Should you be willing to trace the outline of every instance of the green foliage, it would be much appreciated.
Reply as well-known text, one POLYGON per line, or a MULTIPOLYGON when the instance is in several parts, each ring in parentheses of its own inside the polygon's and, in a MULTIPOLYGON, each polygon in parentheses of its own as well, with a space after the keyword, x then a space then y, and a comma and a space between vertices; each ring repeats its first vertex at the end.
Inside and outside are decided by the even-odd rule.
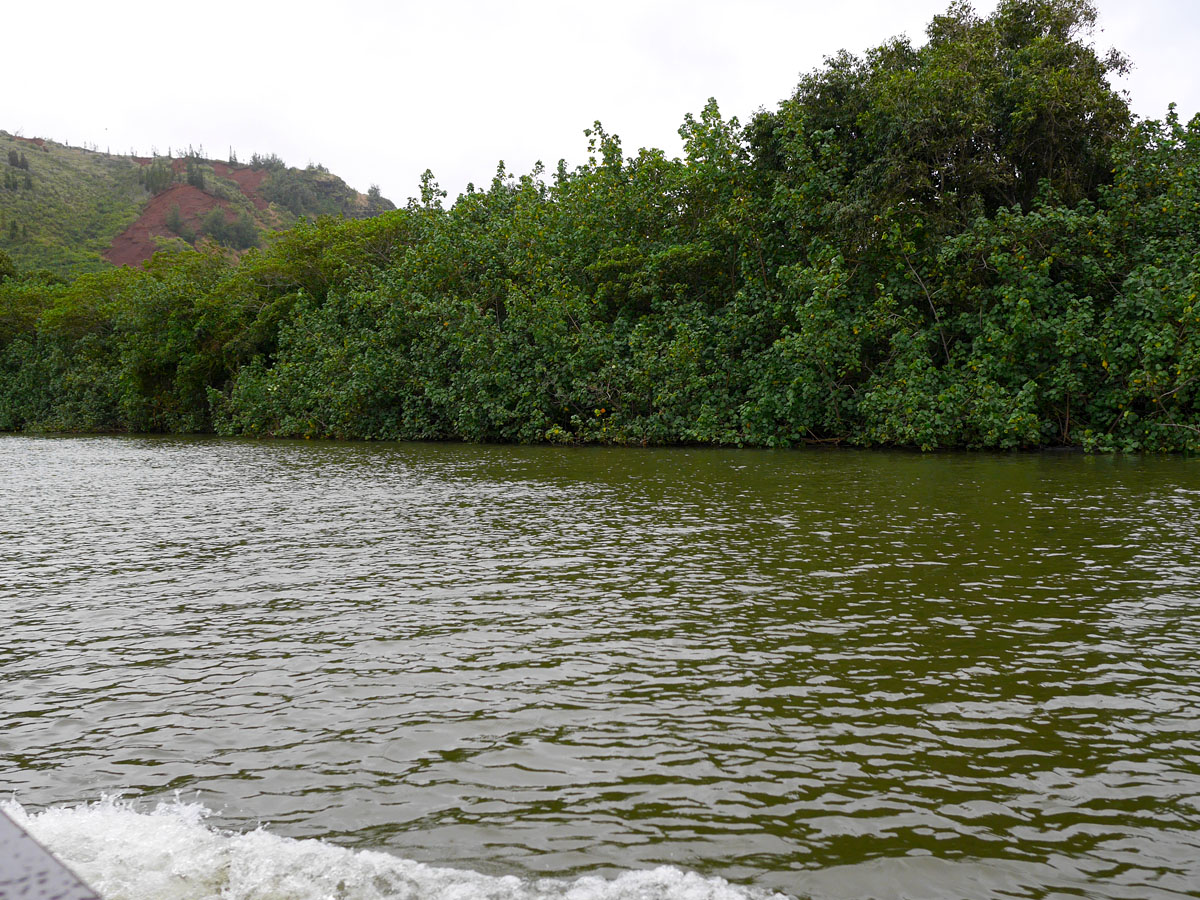
MULTIPOLYGON (((260 245, 260 232, 276 230, 292 222, 290 214, 279 208, 261 210, 258 197, 249 198, 235 180, 215 175, 221 165, 202 158, 202 150, 189 150, 180 160, 156 156, 150 159, 114 156, 45 141, 29 151, 21 169, 24 142, 0 130, 0 244, 21 269, 50 268, 64 275, 103 270, 109 265, 105 258, 115 239, 135 221, 154 195, 170 190, 185 181, 226 205, 231 214, 219 241, 238 252, 260 245), (14 164, 2 165, 10 154, 14 164)), ((357 195, 334 175, 316 170, 293 170, 316 198, 312 215, 329 212, 356 217, 373 215, 395 208, 386 198, 357 195)), ((259 157, 260 166, 283 169, 278 157, 259 157)), ((183 222, 175 232, 190 242, 196 238, 193 232, 183 222)))
POLYGON ((367 192, 365 205, 359 206, 355 197, 355 206, 347 213, 348 217, 361 218, 369 217, 393 210, 396 208, 392 202, 383 196, 378 185, 372 184, 367 192))
MULTIPOLYGON (((133 222, 147 195, 138 180, 142 167, 132 160, 70 148, 47 141, 44 148, 27 151, 28 170, 3 166, 5 190, 0 190, 0 219, 6 224, 0 231, 0 244, 22 271, 48 267, 62 274, 98 271, 108 266, 102 255, 116 235, 133 222), (19 223, 17 231, 11 230, 11 223, 19 223)), ((12 150, 20 161, 22 143, 0 131, 0 160, 12 150)))
POLYGON ((266 169, 270 171, 282 170, 286 168, 284 161, 275 154, 261 155, 256 152, 251 156, 251 167, 255 170, 266 169))
POLYGON ((183 221, 180 208, 178 203, 171 206, 165 217, 165 222, 166 226, 169 230, 189 243, 193 243, 196 238, 196 232, 183 221))
POLYGON ((218 243, 235 249, 242 250, 258 246, 259 242, 258 230, 250 216, 244 210, 231 220, 223 207, 218 206, 209 211, 201 222, 199 233, 208 236, 218 243))
POLYGON ((210 210, 205 216, 200 225, 200 232, 210 236, 220 244, 225 236, 226 226, 226 215, 224 210, 218 206, 210 210))
MULTIPOLYGON (((926 46, 894 40, 859 57, 841 53, 802 80, 794 96, 746 125, 723 118, 714 100, 683 123, 684 159, 645 149, 632 156, 598 123, 590 131, 587 163, 515 177, 501 163, 486 190, 470 188, 451 205, 429 171, 405 208, 363 221, 348 216, 386 205, 375 188, 363 199, 316 166, 301 171, 255 154, 253 165, 271 170, 268 196, 302 221, 233 264, 215 253, 160 254, 141 272, 106 273, 66 283, 13 273, 0 284, 0 428, 211 430, 232 434, 382 439, 787 445, 814 442, 1009 449, 1063 445, 1098 451, 1200 451, 1200 119, 1134 123, 1107 79, 1125 65, 1119 56, 1099 57, 1083 40, 1096 15, 1086 0, 1004 0, 984 19, 960 1, 932 22, 926 46)), ((245 249, 258 243, 250 216, 216 208, 199 228, 216 242, 245 249)), ((177 208, 168 223, 184 234, 177 208)))
POLYGON ((185 168, 186 174, 186 182, 190 185, 197 188, 202 191, 205 190, 206 182, 206 175, 205 170, 207 167, 203 166, 198 158, 189 157, 186 162, 185 168))
POLYGON ((351 217, 374 214, 394 207, 380 196, 366 199, 366 203, 360 203, 359 196, 340 179, 320 166, 310 166, 304 170, 279 166, 263 166, 272 172, 261 188, 262 195, 297 217, 316 217, 324 215, 344 215, 351 217))
POLYGON ((175 175, 174 170, 169 160, 162 158, 157 158, 142 172, 142 182, 151 194, 158 194, 175 184, 175 175))

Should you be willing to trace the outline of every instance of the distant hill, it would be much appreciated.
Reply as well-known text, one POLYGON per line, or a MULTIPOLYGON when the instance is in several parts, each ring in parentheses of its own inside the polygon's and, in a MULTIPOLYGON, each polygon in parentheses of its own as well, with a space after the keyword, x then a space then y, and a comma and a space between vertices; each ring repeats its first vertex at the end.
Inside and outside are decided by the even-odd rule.
POLYGON ((47 269, 65 276, 104 269, 111 265, 139 265, 164 246, 216 242, 234 255, 260 243, 265 234, 287 228, 302 216, 338 215, 361 219, 396 208, 373 187, 368 194, 359 193, 321 166, 287 167, 279 157, 254 155, 248 163, 207 159, 195 153, 170 157, 123 156, 60 144, 49 140, 16 136, 0 130, 0 247, 21 269, 47 269))

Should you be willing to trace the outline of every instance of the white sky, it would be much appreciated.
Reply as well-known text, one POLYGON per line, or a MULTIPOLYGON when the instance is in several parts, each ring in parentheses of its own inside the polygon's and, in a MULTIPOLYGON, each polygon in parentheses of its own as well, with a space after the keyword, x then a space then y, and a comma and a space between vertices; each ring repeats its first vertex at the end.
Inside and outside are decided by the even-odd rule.
MULTIPOLYGON (((4 5, 0 129, 126 153, 201 145, 210 157, 225 158, 231 145, 244 161, 253 151, 278 153, 289 165, 323 164, 362 192, 374 182, 398 205, 416 193, 420 172, 430 167, 453 199, 469 181, 486 186, 499 159, 520 174, 541 158, 551 170, 561 156, 573 166, 587 155, 582 130, 597 119, 622 138, 627 154, 649 145, 680 153, 677 129, 687 111, 697 112, 714 95, 725 114, 744 118, 760 107, 772 108, 826 55, 845 48, 857 53, 901 32, 921 41, 929 18, 947 8, 950 0, 647 0, 478 2, 474 0, 342 0, 216 4, 26 0, 4 5)), ((1097 0, 1101 19, 1093 40, 1101 51, 1114 46, 1129 55, 1137 68, 1121 84, 1139 116, 1161 118, 1173 99, 1185 119, 1200 110, 1200 2, 1196 0, 1097 0)), ((976 9, 989 13, 996 0, 977 0, 976 9)))

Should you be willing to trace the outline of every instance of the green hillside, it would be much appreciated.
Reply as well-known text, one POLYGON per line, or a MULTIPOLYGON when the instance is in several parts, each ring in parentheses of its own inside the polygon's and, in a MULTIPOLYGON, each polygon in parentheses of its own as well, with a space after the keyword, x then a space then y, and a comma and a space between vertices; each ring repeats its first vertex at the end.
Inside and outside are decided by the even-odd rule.
POLYGON ((44 268, 64 274, 102 270, 108 265, 102 255, 115 236, 134 222, 151 195, 139 182, 140 167, 133 159, 68 147, 47 141, 41 146, 0 131, 0 167, 3 171, 3 187, 0 191, 0 246, 21 268, 44 268), (14 152, 19 166, 10 165, 14 152))
POLYGON ((254 156, 249 164, 204 159, 199 155, 148 158, 114 155, 39 139, 25 138, 0 130, 0 248, 23 270, 45 269, 65 276, 100 271, 114 264, 139 264, 161 246, 213 242, 235 253, 257 244, 261 234, 290 227, 301 217, 336 215, 359 218, 396 208, 374 188, 365 196, 319 165, 302 169, 287 167, 277 156, 254 156))

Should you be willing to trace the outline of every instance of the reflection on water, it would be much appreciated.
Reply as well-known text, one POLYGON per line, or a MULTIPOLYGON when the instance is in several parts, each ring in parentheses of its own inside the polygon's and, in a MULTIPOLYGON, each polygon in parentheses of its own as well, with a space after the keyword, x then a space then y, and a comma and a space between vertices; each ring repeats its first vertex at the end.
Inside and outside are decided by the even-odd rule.
POLYGON ((83 801, 118 790, 160 798, 179 790, 217 811, 217 824, 325 841, 493 875, 572 876, 670 865, 799 897, 1200 897, 1200 463, 1180 459, 482 447, 450 445, 351 445, 160 439, 0 438, 0 789, 30 807, 83 801))

